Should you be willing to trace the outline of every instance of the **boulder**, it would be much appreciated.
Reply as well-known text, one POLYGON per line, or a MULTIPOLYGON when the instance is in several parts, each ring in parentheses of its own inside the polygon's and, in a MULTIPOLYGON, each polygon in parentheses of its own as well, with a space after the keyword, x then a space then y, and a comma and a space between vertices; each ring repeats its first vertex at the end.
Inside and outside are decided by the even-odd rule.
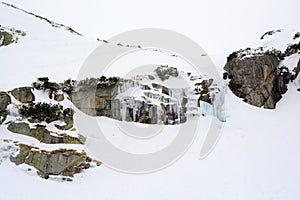
POLYGON ((263 107, 269 109, 274 109, 277 102, 281 99, 283 94, 287 91, 287 86, 286 86, 289 81, 289 73, 285 73, 287 69, 285 68, 279 68, 280 59, 276 55, 268 54, 263 55, 259 55, 243 58, 233 58, 228 61, 225 66, 224 69, 228 74, 230 80, 228 85, 232 92, 239 97, 243 98, 244 101, 252 105, 259 107, 263 107))
POLYGON ((32 92, 32 88, 30 87, 22 87, 18 88, 15 88, 15 89, 11 91, 11 93, 15 98, 16 99, 22 103, 30 103, 34 101, 35 99, 35 97, 33 93, 32 92))

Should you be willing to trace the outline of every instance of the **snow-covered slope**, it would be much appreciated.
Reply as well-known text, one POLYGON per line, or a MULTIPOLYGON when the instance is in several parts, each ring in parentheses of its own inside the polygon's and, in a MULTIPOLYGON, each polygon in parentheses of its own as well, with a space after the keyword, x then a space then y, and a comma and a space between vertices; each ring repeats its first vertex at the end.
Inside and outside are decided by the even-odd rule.
POLYGON ((69 77, 76 78, 79 69, 83 61, 98 44, 96 40, 75 35, 61 28, 54 28, 48 23, 35 17, 0 3, 0 11, 1 25, 7 27, 13 27, 26 33, 26 36, 19 39, 18 44, 12 44, 8 46, 4 46, 0 48, 1 69, 1 74, 14 80, 15 81, 8 81, 2 78, 0 80, 0 90, 8 90, 14 87, 24 85, 28 85, 38 77, 49 76, 52 80, 63 81, 69 77), (51 67, 51 71, 47 70, 51 67))
MULTIPOLYGON (((300 94, 292 84, 290 89, 278 104, 275 110, 268 110, 254 107, 244 103, 229 91, 226 95, 226 105, 227 121, 223 129, 223 135, 213 152, 204 160, 198 160, 201 145, 210 126, 211 118, 200 116, 200 122, 198 136, 184 156, 171 166, 154 173, 149 174, 135 175, 117 172, 107 167, 93 168, 76 175, 73 182, 61 182, 61 178, 53 177, 47 180, 42 179, 26 165, 15 166, 7 157, 10 152, 14 152, 14 147, 7 144, 4 139, 18 140, 28 144, 33 144, 43 148, 59 148, 60 144, 53 146, 41 144, 36 140, 9 132, 4 126, 0 126, 0 150, 4 158, 0 164, 0 199, 81 199, 85 198, 108 199, 204 199, 208 200, 221 199, 249 199, 264 200, 268 199, 281 200, 292 200, 300 198, 300 163, 299 159, 300 145, 300 128, 298 124, 300 94)), ((38 77, 47 76, 54 80, 61 81, 70 77, 74 78, 86 56, 98 45, 94 40, 74 35, 59 29, 54 29, 46 23, 36 20, 31 16, 6 7, 0 4, 0 18, 5 20, 2 25, 17 28, 26 32, 26 37, 22 38, 15 44, 0 48, 1 75, 0 84, 0 90, 9 90, 19 86, 29 85, 38 77)), ((143 144, 135 148, 122 137, 120 133, 109 133, 109 137, 126 148, 132 150, 143 147, 143 144)), ((116 126, 113 120, 105 118, 99 118, 99 123, 107 130, 111 130, 111 126, 116 126)), ((38 101, 47 99, 44 93, 37 94, 38 101)), ((165 141, 159 141, 158 146, 151 144, 156 148, 162 148, 159 145, 165 145, 165 141)))

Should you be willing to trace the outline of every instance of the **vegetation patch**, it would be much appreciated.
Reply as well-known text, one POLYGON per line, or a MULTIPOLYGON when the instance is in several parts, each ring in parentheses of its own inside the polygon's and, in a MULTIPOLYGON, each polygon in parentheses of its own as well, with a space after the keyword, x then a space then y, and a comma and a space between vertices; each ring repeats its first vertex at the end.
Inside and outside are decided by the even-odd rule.
POLYGON ((73 109, 69 108, 64 109, 62 105, 56 104, 52 105, 52 104, 37 102, 39 103, 33 104, 23 104, 19 109, 19 113, 22 117, 37 121, 44 121, 48 123, 58 120, 65 121, 63 120, 67 117, 73 117, 74 113, 73 109))

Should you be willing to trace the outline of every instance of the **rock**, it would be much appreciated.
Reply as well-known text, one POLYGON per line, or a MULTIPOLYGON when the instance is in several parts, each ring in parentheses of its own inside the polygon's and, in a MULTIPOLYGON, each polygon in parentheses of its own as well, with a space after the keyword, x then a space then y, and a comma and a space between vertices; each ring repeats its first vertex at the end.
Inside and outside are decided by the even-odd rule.
POLYGON ((26 36, 26 33, 20 30, 14 29, 16 28, 5 27, 0 25, 0 47, 9 45, 13 43, 17 43, 20 37, 22 36, 22 37, 26 36))
POLYGON ((26 135, 30 136, 31 129, 30 128, 29 124, 28 124, 24 122, 17 123, 13 122, 9 124, 7 128, 10 131, 14 133, 23 134, 21 135, 26 135))
POLYGON ((276 104, 287 90, 288 77, 289 73, 285 73, 286 68, 279 68, 280 59, 274 55, 260 55, 240 59, 242 58, 233 58, 226 63, 224 70, 229 74, 228 77, 230 77, 229 86, 233 93, 239 97, 243 98, 245 102, 258 107, 262 107, 270 109, 275 109, 276 104))
MULTIPOLYGON (((181 89, 183 88, 173 88, 171 89, 165 86, 155 83, 147 85, 141 84, 140 86, 136 81, 130 80, 123 80, 116 85, 111 84, 103 85, 100 87, 87 89, 75 88, 71 94, 70 93, 71 100, 76 107, 86 114, 92 116, 103 116, 123 121, 144 123, 149 124, 159 124, 163 123, 170 124, 176 124, 185 122, 186 120, 187 91, 189 88, 181 89), (141 96, 140 98, 134 98, 129 94, 118 96, 119 94, 124 92, 131 88, 135 88, 136 87, 140 87, 140 89, 144 91, 145 96, 141 96), (150 98, 159 100, 163 104, 172 104, 172 105, 164 107, 154 104, 149 101, 150 98), (153 93, 153 89, 161 92, 161 94, 153 93), (171 97, 164 97, 169 96, 171 97)), ((176 72, 171 70, 170 74, 176 75, 176 72)), ((60 129, 64 127, 55 126, 60 129)), ((90 82, 87 79, 86 82, 90 82)), ((67 128, 71 128, 71 125, 67 128)))
POLYGON ((54 95, 54 99, 55 101, 59 101, 59 102, 64 100, 64 94, 55 93, 54 95))
POLYGON ((1 43, 0 41, 0 46, 6 46, 10 44, 15 42, 12 34, 5 31, 1 31, 0 29, 0 39, 1 43))
POLYGON ((30 128, 29 124, 28 124, 24 122, 17 123, 13 122, 8 125, 7 129, 12 132, 15 133, 24 135, 35 138, 41 142, 48 144, 58 144, 62 143, 67 144, 83 144, 83 142, 78 138, 70 136, 66 134, 60 134, 56 133, 57 137, 54 135, 55 133, 50 134, 52 133, 47 129, 44 127, 46 126, 36 125, 36 128, 30 128))
POLYGON ((33 89, 30 87, 21 87, 19 88, 15 88, 15 89, 11 91, 11 93, 15 98, 16 99, 22 103, 30 103, 34 101, 35 99, 34 95, 31 90, 33 89))
POLYGON ((300 92, 300 88, 299 88, 296 90, 300 92))
POLYGON ((11 104, 11 99, 9 95, 5 92, 0 92, 0 125, 6 120, 7 116, 7 110, 6 110, 8 105, 11 104))
POLYGON ((89 162, 92 162, 92 159, 88 157, 85 153, 80 153, 75 150, 65 149, 61 149, 50 151, 41 150, 35 147, 23 144, 19 144, 20 149, 19 154, 15 157, 11 156, 9 159, 17 165, 25 163, 26 164, 34 167, 38 170, 38 174, 43 178, 48 179, 50 175, 60 175, 73 177, 74 174, 79 173, 84 169, 88 169, 90 166, 89 162))
POLYGON ((73 127, 73 123, 74 123, 73 117, 64 117, 64 121, 66 124, 62 126, 55 124, 55 127, 60 130, 68 130, 72 128, 73 127))
POLYGON ((11 99, 9 95, 5 92, 0 92, 0 112, 5 111, 8 105, 11 104, 11 99))
POLYGON ((91 116, 103 116, 110 117, 112 116, 111 105, 112 98, 114 93, 115 87, 114 85, 110 85, 110 86, 103 87, 105 86, 94 88, 95 89, 83 90, 75 91, 70 94, 71 100, 76 107, 86 114, 90 115, 91 116))
POLYGON ((178 77, 179 73, 178 74, 177 68, 173 67, 169 67, 168 65, 162 65, 158 67, 154 70, 155 72, 162 81, 169 79, 170 76, 177 77, 178 77))

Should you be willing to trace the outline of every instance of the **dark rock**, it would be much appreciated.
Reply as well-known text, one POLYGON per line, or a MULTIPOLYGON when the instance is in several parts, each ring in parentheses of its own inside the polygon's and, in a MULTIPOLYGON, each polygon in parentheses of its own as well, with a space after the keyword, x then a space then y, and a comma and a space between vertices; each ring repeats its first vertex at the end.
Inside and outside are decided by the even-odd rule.
POLYGON ((295 34, 293 38, 295 40, 300 37, 300 32, 299 32, 295 33, 295 34))
POLYGON ((261 40, 265 38, 265 36, 269 35, 270 36, 278 32, 281 32, 280 28, 279 30, 276 30, 268 31, 262 35, 260 39, 261 39, 261 40))
POLYGON ((15 89, 11 91, 11 93, 15 98, 16 99, 22 103, 30 103, 34 101, 35 99, 34 94, 32 92, 32 88, 30 87, 21 87, 19 88, 15 88, 15 89))

